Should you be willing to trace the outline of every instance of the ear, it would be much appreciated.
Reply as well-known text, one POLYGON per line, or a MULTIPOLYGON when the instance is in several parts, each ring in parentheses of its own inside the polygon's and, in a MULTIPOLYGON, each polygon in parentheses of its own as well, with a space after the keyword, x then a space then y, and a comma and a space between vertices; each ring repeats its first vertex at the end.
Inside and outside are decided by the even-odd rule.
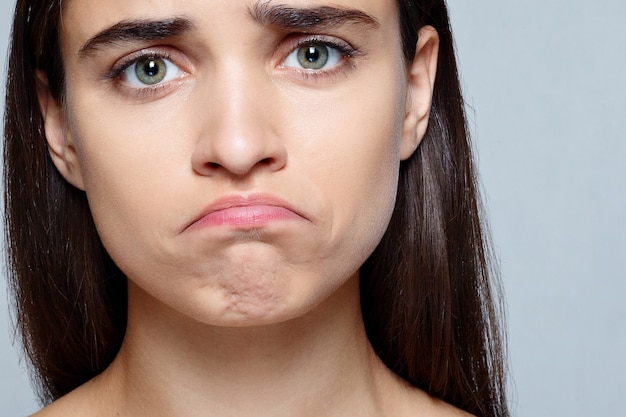
POLYGON ((400 155, 402 160, 408 159, 418 147, 426 132, 431 108, 437 65, 439 46, 439 37, 437 31, 431 26, 424 26, 419 30, 415 56, 408 70, 408 84, 405 117, 403 125, 400 155))
POLYGON ((46 75, 42 71, 37 71, 36 81, 39 106, 44 122, 45 137, 48 145, 48 149, 52 160, 56 167, 64 178, 70 183, 79 189, 84 190, 84 184, 75 148, 69 131, 67 126, 64 109, 62 103, 60 103, 51 95, 46 75))

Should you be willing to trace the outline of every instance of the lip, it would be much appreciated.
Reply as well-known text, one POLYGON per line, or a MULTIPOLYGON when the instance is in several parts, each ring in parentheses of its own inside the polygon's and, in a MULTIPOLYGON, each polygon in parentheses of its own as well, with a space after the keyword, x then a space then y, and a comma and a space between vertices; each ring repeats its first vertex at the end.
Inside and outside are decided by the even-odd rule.
POLYGON ((252 229, 261 227, 273 222, 305 219, 305 217, 296 210, 287 202, 275 196, 267 194, 255 194, 251 195, 230 195, 218 198, 206 207, 185 229, 194 229, 208 227, 228 227, 242 229, 252 229))

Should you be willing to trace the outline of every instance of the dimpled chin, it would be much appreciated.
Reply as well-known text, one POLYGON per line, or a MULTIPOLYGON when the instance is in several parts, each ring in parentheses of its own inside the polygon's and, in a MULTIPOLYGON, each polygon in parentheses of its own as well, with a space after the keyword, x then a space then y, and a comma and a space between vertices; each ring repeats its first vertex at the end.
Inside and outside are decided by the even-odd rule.
MULTIPOLYGON (((180 309, 197 320, 209 324, 224 326, 247 326, 269 324, 289 320, 315 307, 330 292, 312 284, 320 279, 305 273, 301 273, 278 254, 275 249, 267 245, 249 243, 237 245, 210 266, 209 270, 197 277, 197 286, 190 289, 193 302, 180 304, 180 309)), ((188 297, 177 297, 172 302, 177 304, 188 297)))

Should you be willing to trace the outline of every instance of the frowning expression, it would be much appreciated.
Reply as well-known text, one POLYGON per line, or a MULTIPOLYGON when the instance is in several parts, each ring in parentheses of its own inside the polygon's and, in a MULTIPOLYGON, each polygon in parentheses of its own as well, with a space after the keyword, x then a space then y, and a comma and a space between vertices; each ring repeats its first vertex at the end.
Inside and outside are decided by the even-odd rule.
POLYGON ((430 98, 429 79, 403 60, 396 3, 391 0, 318 0, 275 2, 244 0, 69 0, 64 6, 60 36, 66 76, 66 88, 63 105, 42 98, 52 158, 65 178, 86 193, 99 234, 110 255, 137 288, 167 306, 203 322, 224 325, 260 324, 289 319, 310 310, 350 279, 356 279, 359 268, 378 243, 387 226, 394 205, 400 160, 409 157, 419 142, 430 98))

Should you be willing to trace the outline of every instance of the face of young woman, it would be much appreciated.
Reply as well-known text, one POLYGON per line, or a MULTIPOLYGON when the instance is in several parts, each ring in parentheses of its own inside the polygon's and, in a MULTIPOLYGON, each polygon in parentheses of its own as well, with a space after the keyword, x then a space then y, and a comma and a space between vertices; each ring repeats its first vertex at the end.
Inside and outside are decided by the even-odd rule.
POLYGON ((290 0, 283 2, 244 0, 71 0, 64 5, 60 36, 66 75, 66 101, 55 110, 48 104, 46 128, 54 159, 66 179, 86 193, 102 241, 116 263, 136 287, 163 304, 197 320, 214 325, 246 325, 278 322, 306 313, 359 273, 358 269, 378 243, 387 226, 394 205, 400 160, 409 156, 417 144, 412 131, 406 134, 407 107, 407 68, 402 56, 396 1, 371 0, 290 0))

